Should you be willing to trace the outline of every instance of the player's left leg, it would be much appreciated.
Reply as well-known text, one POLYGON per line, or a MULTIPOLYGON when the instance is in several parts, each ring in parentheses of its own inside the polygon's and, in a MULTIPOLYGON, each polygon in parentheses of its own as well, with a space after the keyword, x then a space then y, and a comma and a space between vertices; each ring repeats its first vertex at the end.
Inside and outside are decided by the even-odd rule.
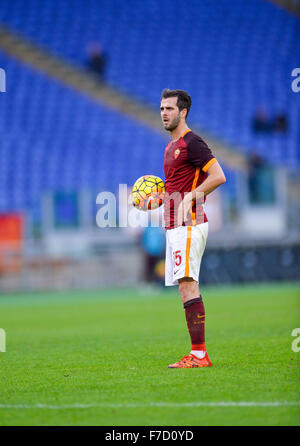
POLYGON ((204 358, 206 353, 205 336, 205 310, 203 301, 200 292, 198 282, 197 282, 191 278, 183 278, 179 280, 179 291, 184 308, 187 325, 191 340, 191 353, 199 359, 204 358))

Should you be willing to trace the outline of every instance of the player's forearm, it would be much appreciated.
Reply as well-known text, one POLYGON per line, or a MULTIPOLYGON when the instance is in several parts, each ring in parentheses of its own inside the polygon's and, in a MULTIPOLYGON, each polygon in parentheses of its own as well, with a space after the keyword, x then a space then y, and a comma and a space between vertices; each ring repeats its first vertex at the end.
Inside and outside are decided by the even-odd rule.
POLYGON ((226 178, 224 174, 219 174, 221 175, 210 175, 205 179, 203 183, 193 190, 192 194, 192 198, 195 199, 200 197, 204 195, 205 196, 209 194, 214 191, 218 187, 226 182, 226 178))

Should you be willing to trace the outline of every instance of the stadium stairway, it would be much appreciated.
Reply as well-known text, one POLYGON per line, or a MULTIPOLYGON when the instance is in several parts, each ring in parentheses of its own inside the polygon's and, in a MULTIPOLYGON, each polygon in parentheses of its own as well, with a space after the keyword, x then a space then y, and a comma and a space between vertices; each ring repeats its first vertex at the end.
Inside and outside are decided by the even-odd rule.
MULTIPOLYGON (((120 112, 151 128, 155 131, 165 135, 165 131, 162 128, 160 117, 158 112, 150 107, 120 92, 116 89, 97 81, 94 77, 78 66, 72 65, 63 60, 53 56, 6 27, 2 25, 0 27, 0 47, 4 52, 13 57, 37 70, 42 72, 70 87, 74 88, 113 110, 120 112)), ((217 158, 231 169, 242 171, 246 171, 246 160, 242 150, 240 151, 235 148, 229 146, 214 138, 202 129, 197 128, 193 124, 192 129, 201 134, 208 144, 212 147, 217 158)))

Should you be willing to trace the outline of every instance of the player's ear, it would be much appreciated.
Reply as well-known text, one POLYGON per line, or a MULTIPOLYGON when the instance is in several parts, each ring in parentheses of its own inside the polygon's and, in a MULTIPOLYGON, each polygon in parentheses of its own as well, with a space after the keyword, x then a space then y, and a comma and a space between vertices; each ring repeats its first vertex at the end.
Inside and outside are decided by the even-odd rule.
POLYGON ((187 109, 182 109, 180 113, 181 113, 181 117, 185 119, 186 119, 187 113, 187 109))

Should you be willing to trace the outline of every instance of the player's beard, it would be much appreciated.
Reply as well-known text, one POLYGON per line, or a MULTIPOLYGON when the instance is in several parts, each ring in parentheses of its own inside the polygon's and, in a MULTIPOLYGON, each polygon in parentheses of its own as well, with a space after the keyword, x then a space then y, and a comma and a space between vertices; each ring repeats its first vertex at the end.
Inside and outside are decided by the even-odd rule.
POLYGON ((178 113, 178 116, 174 118, 171 122, 169 122, 165 128, 167 131, 171 131, 175 130, 178 126, 180 122, 180 113, 178 113))

